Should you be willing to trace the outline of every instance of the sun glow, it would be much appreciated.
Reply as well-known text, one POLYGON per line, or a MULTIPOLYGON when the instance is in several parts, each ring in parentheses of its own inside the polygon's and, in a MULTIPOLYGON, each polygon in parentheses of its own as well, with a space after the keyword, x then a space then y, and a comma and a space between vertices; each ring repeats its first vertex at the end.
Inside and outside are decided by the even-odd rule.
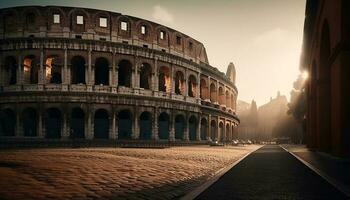
POLYGON ((303 71, 301 75, 303 76, 301 77, 305 80, 308 79, 309 75, 310 74, 306 71, 303 71))

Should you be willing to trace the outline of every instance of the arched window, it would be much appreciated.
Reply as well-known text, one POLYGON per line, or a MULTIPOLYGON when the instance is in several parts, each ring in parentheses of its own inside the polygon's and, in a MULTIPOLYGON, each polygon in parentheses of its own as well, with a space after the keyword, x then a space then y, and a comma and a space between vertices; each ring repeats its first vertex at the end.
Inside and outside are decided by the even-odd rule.
POLYGON ((22 116, 22 123, 24 134, 24 136, 33 137, 33 136, 37 136, 37 123, 38 125, 37 117, 37 113, 35 109, 33 108, 27 108, 23 111, 22 116))
POLYGON ((128 110, 123 110, 118 113, 118 138, 121 139, 131 139, 132 131, 132 119, 131 112, 128 110))
POLYGON ((103 109, 100 109, 95 112, 94 121, 94 138, 99 139, 108 139, 109 137, 109 116, 107 110, 103 109))
POLYGON ((192 97, 196 97, 197 83, 195 76, 191 75, 190 74, 188 81, 188 96, 192 97))
POLYGON ((203 100, 208 99, 208 87, 206 82, 205 79, 201 79, 200 82, 200 98, 203 100))
POLYGON ((31 55, 26 57, 25 57, 23 61, 23 67, 24 83, 29 84, 37 84, 38 82, 38 73, 39 67, 36 59, 35 56, 31 55))
POLYGON ((151 139, 152 133, 152 116, 150 112, 143 112, 140 116, 140 139, 147 140, 151 139))
POLYGON ((35 28, 36 22, 36 15, 33 13, 30 13, 26 14, 26 28, 29 30, 35 30, 36 26, 35 28))
POLYGON ((184 116, 180 115, 177 115, 175 118, 175 139, 183 139, 184 135, 184 131, 186 124, 185 125, 186 120, 185 120, 184 116))
POLYGON ((188 124, 189 122, 189 139, 192 141, 196 140, 197 125, 197 121, 196 117, 192 116, 189 119, 188 124))
POLYGON ((212 103, 217 102, 217 96, 216 93, 217 95, 216 87, 214 83, 211 83, 210 88, 210 99, 212 103))
POLYGON ((59 109, 55 108, 50 108, 46 110, 45 126, 46 134, 46 138, 55 139, 61 138, 62 117, 62 115, 59 109))
POLYGON ((219 104, 222 105, 224 104, 224 100, 225 96, 224 95, 224 91, 222 87, 219 87, 219 104))
POLYGON ((179 95, 183 94, 184 88, 184 76, 182 72, 181 71, 177 71, 175 77, 175 93, 179 95))
POLYGON ((169 69, 168 67, 161 66, 163 67, 160 67, 159 72, 159 91, 166 92, 170 92, 171 88, 171 83, 169 69))
POLYGON ((17 83, 17 63, 15 58, 11 56, 5 58, 5 64, 4 68, 5 70, 5 74, 4 78, 5 80, 5 84, 9 85, 13 85, 17 83))
POLYGON ((201 140, 206 140, 208 136, 208 123, 206 119, 204 118, 202 118, 201 123, 201 132, 200 136, 201 140))
POLYGON ((147 63, 142 63, 141 67, 140 68, 140 88, 149 89, 151 89, 152 77, 152 71, 151 66, 147 63))
POLYGON ((170 126, 169 118, 170 118, 168 114, 164 112, 160 114, 158 120, 158 129, 159 139, 168 139, 169 137, 169 124, 170 126))
POLYGON ((60 84, 62 83, 61 68, 61 60, 56 56, 51 56, 47 58, 45 64, 46 68, 45 72, 46 82, 49 83, 56 84, 60 84))
POLYGON ((0 136, 15 136, 16 117, 16 116, 13 110, 9 109, 5 109, 5 110, 0 111, 0 136))
POLYGON ((211 130, 210 135, 210 137, 212 141, 218 140, 217 131, 217 124, 215 120, 212 120, 210 124, 211 127, 210 132, 211 130))
POLYGON ((97 58, 95 62, 95 85, 109 85, 109 64, 107 59, 105 58, 99 57, 101 58, 97 58))
POLYGON ((119 65, 118 76, 118 85, 121 86, 127 87, 131 87, 131 83, 132 69, 132 64, 127 60, 123 60, 119 62, 118 67, 119 65))
POLYGON ((81 56, 74 56, 71 61, 71 83, 74 84, 85 84, 85 59, 81 56))
POLYGON ((70 128, 70 137, 73 138, 84 138, 85 136, 85 121, 84 123, 85 116, 84 111, 80 108, 78 107, 73 109, 71 113, 70 128))

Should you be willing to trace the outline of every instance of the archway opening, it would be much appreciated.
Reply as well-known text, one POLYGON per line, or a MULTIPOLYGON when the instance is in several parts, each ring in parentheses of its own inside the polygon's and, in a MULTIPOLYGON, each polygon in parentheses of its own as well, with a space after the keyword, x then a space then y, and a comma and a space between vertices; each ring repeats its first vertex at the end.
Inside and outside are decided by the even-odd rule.
POLYGON ((61 61, 58 56, 51 56, 47 58, 45 62, 45 72, 46 82, 49 83, 56 84, 60 84, 62 83, 61 68, 61 61))
POLYGON ((121 60, 118 65, 119 66, 118 75, 118 85, 121 86, 127 87, 131 87, 131 83, 132 69, 132 65, 130 61, 126 60, 121 60))
POLYGON ((180 115, 177 115, 175 118, 175 139, 183 139, 184 135, 185 121, 184 116, 180 115))
POLYGON ((37 135, 37 113, 35 109, 33 108, 28 108, 23 111, 22 118, 23 126, 24 136, 33 137, 37 135))
POLYGON ((152 71, 151 66, 147 63, 142 63, 140 70, 140 88, 149 89, 151 89, 152 79, 152 71))
POLYGON ((219 87, 219 104, 222 105, 224 104, 224 97, 225 99, 224 95, 224 91, 222 87, 219 87))
POLYGON ((24 83, 27 84, 37 84, 38 82, 38 72, 39 68, 37 64, 38 64, 36 59, 35 56, 31 55, 30 55, 26 57, 25 57, 23 61, 23 69, 24 83))
POLYGON ((197 121, 196 117, 192 116, 189 119, 189 139, 192 141, 196 140, 197 125, 197 121))
POLYGON ((217 138, 221 138, 218 140, 223 141, 224 141, 224 137, 225 137, 224 133, 225 133, 224 129, 224 125, 221 121, 219 124, 219 137, 217 138))
POLYGON ((15 85, 17 82, 17 63, 15 58, 11 56, 5 58, 5 67, 4 65, 5 73, 4 79, 5 84, 10 85, 15 85))
POLYGON ((147 140, 151 139, 152 135, 152 120, 151 113, 149 112, 143 112, 140 116, 140 139, 147 140))
POLYGON ((212 103, 217 102, 216 87, 214 83, 211 83, 210 86, 210 100, 212 103))
POLYGON ((103 109, 100 109, 95 112, 94 121, 94 138, 97 139, 108 139, 109 137, 109 116, 107 110, 103 109))
POLYGON ((159 73, 159 83, 158 88, 159 86, 159 91, 166 92, 168 92, 168 94, 171 90, 171 84, 169 68, 167 67, 162 66, 161 68, 160 66, 159 73))
POLYGON ((74 56, 71 61, 71 83, 74 84, 85 84, 85 59, 81 56, 74 56))
POLYGON ((61 138, 62 117, 60 110, 56 108, 50 108, 46 110, 46 117, 45 122, 46 138, 52 139, 56 139, 61 138))
POLYGON ((175 77, 175 94, 182 95, 184 92, 183 93, 184 89, 184 76, 182 72, 181 71, 177 71, 175 77))
POLYGON ((192 97, 196 97, 197 84, 196 77, 194 75, 190 75, 188 79, 188 96, 192 97))
POLYGON ((212 120, 210 126, 211 124, 210 136, 211 140, 216 141, 214 140, 218 140, 217 133, 217 124, 215 120, 212 120))
POLYGON ((225 136, 224 141, 230 141, 231 139, 230 135, 231 137, 231 134, 230 125, 228 124, 226 124, 225 132, 225 136))
POLYGON ((226 100, 226 104, 225 104, 228 109, 230 106, 230 99, 229 92, 227 91, 225 92, 226 100))
POLYGON ((132 131, 132 116, 129 110, 123 110, 118 113, 118 138, 121 139, 131 139, 132 131))
POLYGON ((164 112, 159 115, 158 124, 158 129, 159 139, 168 139, 169 137, 169 115, 166 113, 164 112))
POLYGON ((71 131, 70 132, 70 137, 74 139, 75 138, 84 138, 85 136, 85 121, 84 123, 85 116, 84 111, 80 108, 74 108, 72 111, 71 115, 70 126, 71 131))
POLYGON ((207 120, 204 118, 202 118, 201 123, 201 134, 200 136, 201 140, 206 140, 207 138, 208 130, 207 132, 208 127, 207 129, 208 125, 207 120))
POLYGON ((95 85, 109 85, 109 64, 107 59, 102 57, 98 58, 97 58, 95 62, 95 85))
POLYGON ((205 79, 201 79, 200 82, 200 98, 203 100, 208 99, 208 87, 206 82, 205 79))
POLYGON ((3 136, 15 136, 16 118, 16 116, 13 110, 9 109, 5 109, 0 112, 0 135, 3 136))

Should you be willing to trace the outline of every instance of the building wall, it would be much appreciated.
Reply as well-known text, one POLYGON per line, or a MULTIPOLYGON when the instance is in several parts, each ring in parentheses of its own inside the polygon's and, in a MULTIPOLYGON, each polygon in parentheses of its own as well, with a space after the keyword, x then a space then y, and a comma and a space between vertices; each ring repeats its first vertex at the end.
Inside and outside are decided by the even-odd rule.
POLYGON ((316 1, 308 0, 307 5, 304 32, 304 36, 303 53, 301 61, 301 68, 309 71, 310 77, 306 87, 308 96, 307 129, 307 143, 309 147, 341 156, 348 156, 350 153, 349 145, 350 139, 349 122, 349 79, 347 78, 349 74, 349 67, 348 63, 350 59, 348 55, 350 49, 348 32, 350 19, 348 15, 349 2, 341 0, 332 1, 328 0, 316 1))
POLYGON ((239 122, 236 112, 237 89, 231 78, 209 65, 204 47, 200 42, 174 30, 146 20, 111 12, 81 8, 29 6, 3 9, 0 10, 1 20, 0 31, 1 35, 0 78, 1 91, 0 96, 0 122, 1 137, 67 139, 76 137, 88 139, 139 139, 199 141, 212 140, 232 140, 235 135, 235 129, 239 122), (100 27, 100 18, 107 18, 107 27, 100 27), (128 31, 121 30, 121 21, 128 23, 128 31), (84 24, 77 25, 77 15, 83 16, 84 24), (53 23, 53 14, 59 14, 59 23, 53 23), (146 34, 141 33, 141 26, 146 26, 146 34), (164 39, 160 39, 160 31, 164 31, 164 39))

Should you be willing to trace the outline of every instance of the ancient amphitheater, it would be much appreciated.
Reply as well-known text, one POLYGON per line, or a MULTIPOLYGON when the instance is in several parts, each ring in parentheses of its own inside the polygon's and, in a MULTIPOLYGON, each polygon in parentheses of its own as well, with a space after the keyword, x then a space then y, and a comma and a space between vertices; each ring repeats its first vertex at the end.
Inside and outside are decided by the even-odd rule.
POLYGON ((236 111, 237 88, 235 86, 235 69, 232 63, 228 66, 226 75, 209 64, 205 48, 202 43, 184 34, 165 26, 139 18, 101 10, 67 7, 45 6, 26 6, 0 9, 0 60, 1 66, 0 87, 0 132, 2 141, 70 141, 78 138, 85 141, 162 141, 178 143, 200 143, 212 140, 229 141, 236 137, 236 127, 239 123, 236 111))

